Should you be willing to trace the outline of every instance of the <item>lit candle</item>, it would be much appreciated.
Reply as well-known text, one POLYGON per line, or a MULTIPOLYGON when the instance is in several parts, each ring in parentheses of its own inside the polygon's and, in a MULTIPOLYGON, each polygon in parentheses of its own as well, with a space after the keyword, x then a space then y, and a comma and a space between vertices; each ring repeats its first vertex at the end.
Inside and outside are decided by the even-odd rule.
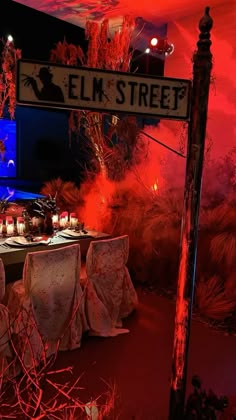
POLYGON ((6 226, 9 224, 13 224, 13 217, 11 216, 6 216, 6 226))
POLYGON ((0 219, 0 236, 3 232, 3 219, 0 219))
POLYGON ((52 222, 53 224, 57 224, 58 222, 58 216, 59 215, 56 214, 52 215, 52 222))
POLYGON ((14 227, 13 220, 11 221, 12 220, 8 220, 6 227, 7 231, 7 235, 10 236, 14 234, 14 227))
POLYGON ((60 227, 65 228, 68 222, 68 212, 62 212, 60 215, 60 223, 59 221, 60 227))
POLYGON ((62 217, 60 217, 60 222, 59 223, 61 228, 64 228, 66 225, 66 219, 62 217))
POLYGON ((76 227, 78 222, 78 218, 76 217, 76 213, 70 213, 70 226, 71 228, 75 228, 76 227))
POLYGON ((66 223, 68 222, 68 212, 64 211, 66 212, 62 212, 61 217, 64 218, 66 223))
POLYGON ((52 223, 54 231, 54 233, 57 229, 58 231, 59 225, 59 219, 58 214, 54 214, 53 216, 52 214, 52 223))
POLYGON ((20 236, 24 235, 25 230, 25 226, 24 219, 23 217, 18 217, 17 220, 17 231, 20 236))

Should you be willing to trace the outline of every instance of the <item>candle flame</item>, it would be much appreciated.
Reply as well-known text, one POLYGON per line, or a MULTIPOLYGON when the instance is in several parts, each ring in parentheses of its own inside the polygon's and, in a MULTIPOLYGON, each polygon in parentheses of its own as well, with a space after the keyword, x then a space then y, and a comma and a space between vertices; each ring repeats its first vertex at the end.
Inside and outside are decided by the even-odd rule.
POLYGON ((158 190, 158 179, 156 179, 155 183, 151 186, 151 190, 156 193, 158 190))

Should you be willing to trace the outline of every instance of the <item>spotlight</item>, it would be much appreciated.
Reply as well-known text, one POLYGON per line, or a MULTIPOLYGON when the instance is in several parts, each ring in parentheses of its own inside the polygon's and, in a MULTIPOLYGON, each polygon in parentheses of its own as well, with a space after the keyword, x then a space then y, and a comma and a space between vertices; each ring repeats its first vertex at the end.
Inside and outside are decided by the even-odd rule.
POLYGON ((174 50, 174 44, 168 42, 167 38, 163 39, 159 39, 155 37, 154 37, 150 40, 149 44, 150 46, 150 51, 151 51, 160 55, 166 57, 172 54, 174 50))
POLYGON ((7 38, 8 42, 13 42, 13 38, 12 35, 9 34, 7 38))
POLYGON ((146 48, 145 53, 148 54, 150 53, 150 48, 146 48))
POLYGON ((156 47, 157 46, 159 41, 158 42, 158 38, 154 37, 150 40, 150 44, 152 47, 156 47))

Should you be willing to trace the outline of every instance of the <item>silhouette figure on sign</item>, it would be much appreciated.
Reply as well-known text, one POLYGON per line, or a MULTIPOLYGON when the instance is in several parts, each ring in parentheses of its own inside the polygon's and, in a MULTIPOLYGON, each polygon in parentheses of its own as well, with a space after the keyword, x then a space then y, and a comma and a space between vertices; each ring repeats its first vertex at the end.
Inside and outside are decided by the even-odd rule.
POLYGON ((4 138, 0 139, 0 154, 1 162, 3 163, 5 160, 6 147, 5 142, 8 138, 8 133, 4 138))
POLYGON ((24 76, 23 82, 25 87, 31 86, 37 99, 44 101, 63 102, 64 102, 64 96, 61 88, 57 85, 52 82, 53 76, 53 75, 49 70, 47 67, 41 67, 37 76, 40 80, 43 86, 41 90, 38 87, 37 82, 34 77, 26 75, 22 75, 24 76))

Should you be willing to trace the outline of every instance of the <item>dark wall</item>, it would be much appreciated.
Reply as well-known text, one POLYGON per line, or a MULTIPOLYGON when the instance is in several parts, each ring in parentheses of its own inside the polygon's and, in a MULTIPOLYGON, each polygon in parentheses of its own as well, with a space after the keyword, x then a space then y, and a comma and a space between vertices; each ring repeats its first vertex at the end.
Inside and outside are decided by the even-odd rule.
POLYGON ((32 181, 45 180, 55 177, 62 176, 66 179, 70 179, 73 175, 69 160, 68 129, 68 115, 64 112, 57 112, 34 108, 26 107, 17 107, 16 112, 16 120, 18 121, 19 141, 19 151, 18 155, 19 167, 19 174, 24 179, 30 178, 32 181))
MULTIPOLYGON (((39 185, 49 179, 60 176, 66 179, 74 179, 76 175, 71 158, 68 143, 68 112, 17 106, 16 111, 16 119, 18 123, 18 178, 26 180, 39 185)), ((65 38, 67 42, 79 45, 86 51, 87 43, 85 39, 84 30, 78 27, 67 23, 35 10, 9 0, 0 0, 0 38, 6 38, 9 34, 13 35, 15 47, 22 50, 22 57, 28 59, 33 59, 41 61, 49 61, 50 51, 57 43, 65 38)))
POLYGON ((86 43, 83 29, 60 20, 46 14, 33 9, 10 0, 0 0, 0 34, 2 38, 9 34, 10 34, 14 37, 15 45, 16 47, 22 49, 23 58, 35 59, 47 61, 49 58, 50 50, 56 45, 58 41, 62 41, 66 37, 67 42, 81 45, 81 47, 85 47, 87 43, 86 43))

